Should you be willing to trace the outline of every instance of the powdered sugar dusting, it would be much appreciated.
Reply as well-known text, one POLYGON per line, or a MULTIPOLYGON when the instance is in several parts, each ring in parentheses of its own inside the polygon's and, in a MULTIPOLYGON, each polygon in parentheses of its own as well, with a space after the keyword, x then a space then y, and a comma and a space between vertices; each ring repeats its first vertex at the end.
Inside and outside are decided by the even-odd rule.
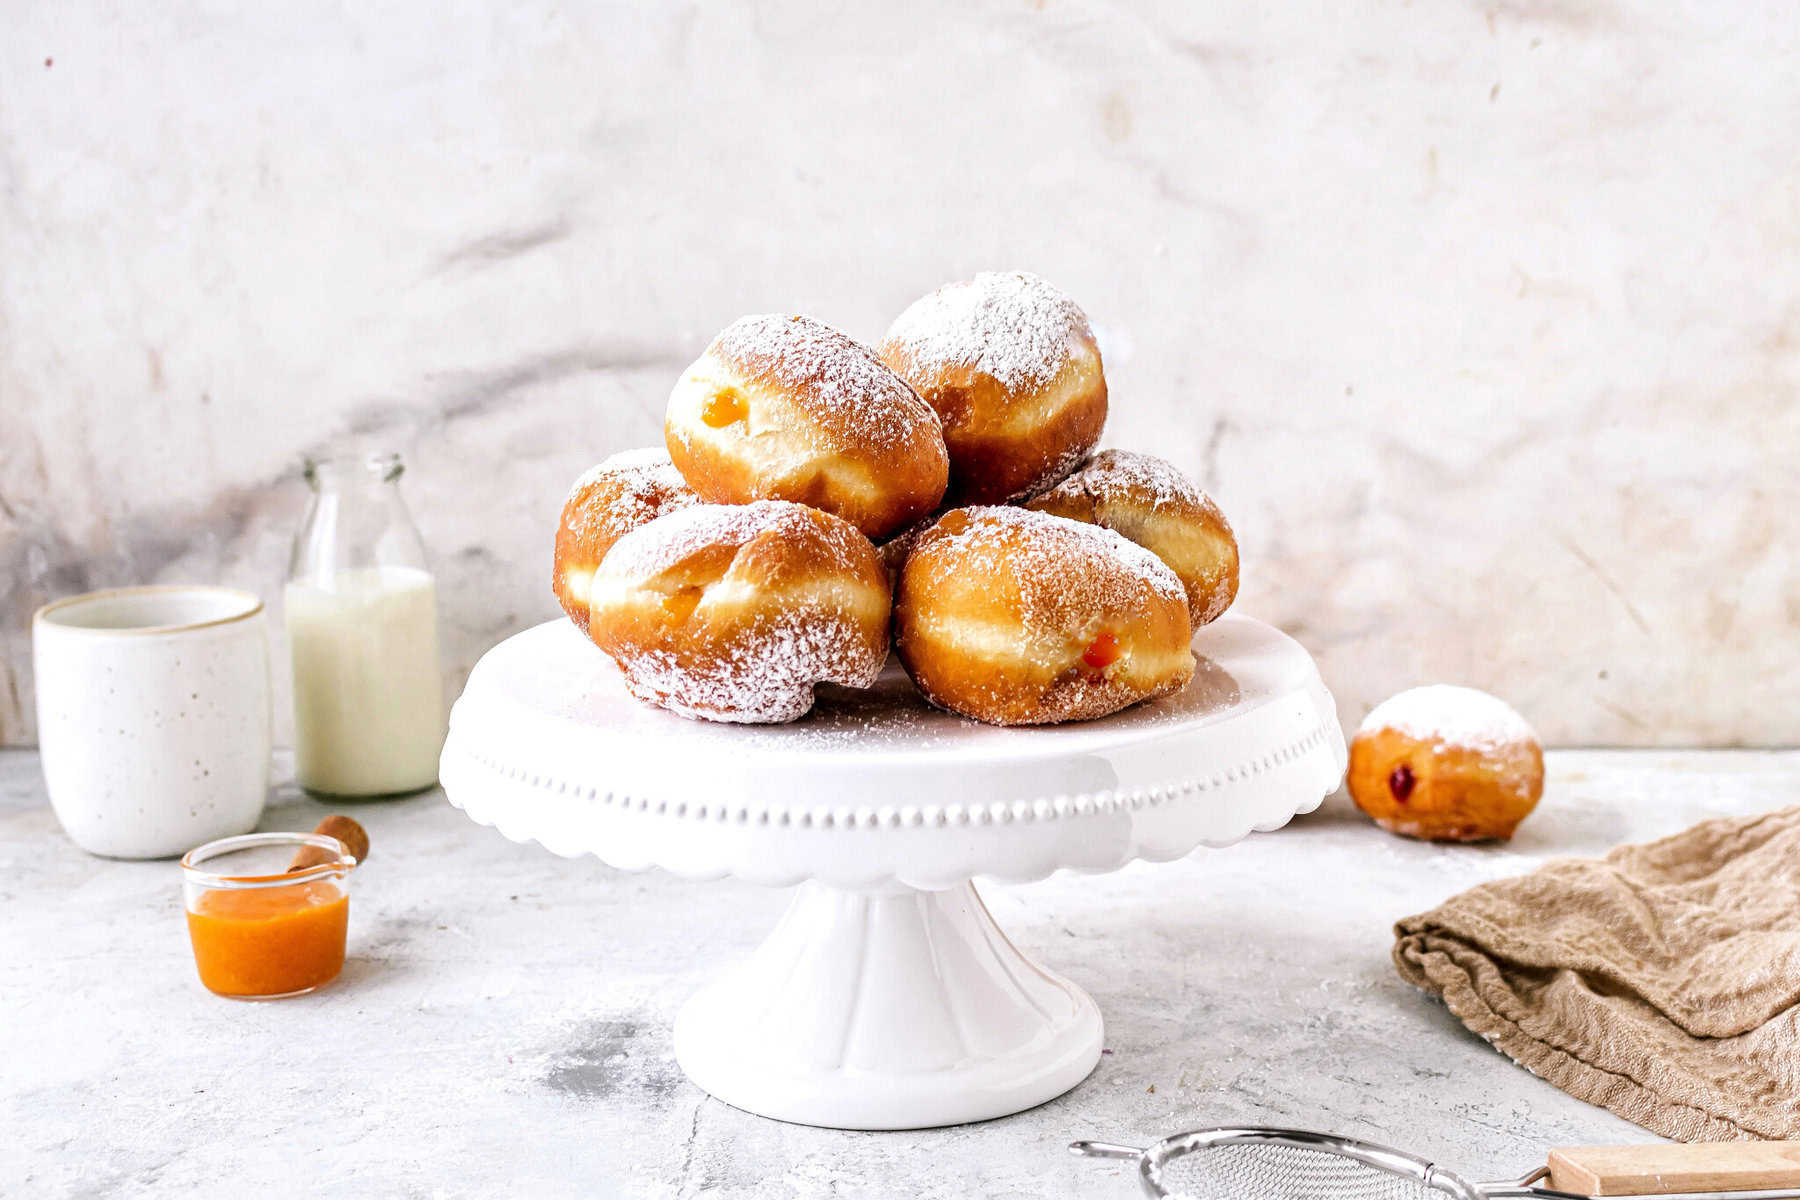
POLYGON ((1070 478, 1073 473, 1077 473, 1086 458, 1089 447, 1083 443, 1067 446, 1044 472, 1041 480, 1007 499, 1012 502, 1023 503, 1035 495, 1041 495, 1045 489, 1051 489, 1070 478))
POLYGON ((602 462, 589 473, 607 471, 624 472, 653 471, 659 468, 673 469, 672 461, 665 446, 650 446, 618 452, 602 462))
POLYGON ((820 514, 806 506, 786 501, 762 500, 743 505, 698 504, 673 513, 621 539, 608 555, 607 572, 645 579, 662 573, 699 551, 720 544, 738 548, 760 534, 771 531, 784 538, 803 539, 807 553, 832 570, 855 571, 855 541, 867 541, 845 522, 841 528, 819 522, 820 514))
POLYGON ((634 695, 688 718, 750 724, 780 723, 795 720, 813 708, 817 683, 831 682, 857 688, 872 685, 885 662, 885 653, 871 653, 867 642, 847 619, 827 615, 798 613, 747 628, 717 659, 701 665, 666 648, 633 653, 619 662, 621 673, 634 695))
POLYGON ((1155 508, 1181 503, 1208 507, 1206 495, 1174 466, 1165 460, 1133 451, 1109 449, 1101 451, 1059 485, 1044 493, 1046 497, 1089 495, 1098 500, 1132 494, 1155 508))
POLYGON ((1186 593, 1178 577, 1158 556, 1107 528, 1011 506, 978 506, 955 511, 969 518, 962 528, 949 533, 964 551, 996 563, 1004 562, 1009 573, 1021 581, 1022 618, 1028 625, 1067 612, 1093 613, 1130 611, 1143 601, 1145 591, 1163 594, 1186 607, 1186 593))
POLYGON ((608 647, 604 629, 595 638, 605 648, 616 649, 615 658, 633 694, 687 717, 743 723, 771 723, 795 720, 813 707, 815 685, 823 680, 857 688, 873 683, 886 659, 886 625, 871 631, 868 616, 849 603, 859 580, 868 576, 873 550, 855 529, 795 503, 763 501, 741 506, 698 505, 668 515, 619 540, 601 567, 607 578, 648 581, 707 548, 722 546, 736 549, 769 532, 786 542, 820 587, 758 600, 754 613, 686 641, 686 630, 675 630, 665 645, 608 647))
POLYGON ((693 495, 665 451, 654 447, 617 453, 587 470, 571 486, 569 499, 605 480, 616 482, 620 505, 652 507, 672 495, 693 495))
POLYGON ((1020 272, 984 272, 965 282, 950 284, 913 303, 892 323, 881 344, 884 357, 904 356, 925 374, 945 366, 971 367, 988 375, 1010 390, 1038 387, 1050 382, 1062 369, 1076 345, 1093 338, 1086 316, 1069 297, 1036 275, 1020 272))
POLYGON ((563 525, 577 546, 601 553, 616 538, 671 511, 700 503, 674 466, 666 450, 652 447, 617 453, 588 470, 574 483, 564 507, 563 525), (584 494, 604 483, 611 486, 593 501, 576 503, 584 494))
POLYGON ((921 436, 942 436, 936 413, 870 349, 835 329, 810 317, 782 314, 762 314, 739 318, 716 337, 708 352, 748 374, 763 376, 799 399, 810 414, 826 431, 897 452, 911 448, 921 436))
POLYGON ((1359 734, 1391 729, 1415 739, 1490 751, 1521 741, 1535 740, 1534 730, 1516 710, 1495 696, 1473 688, 1440 684, 1414 688, 1397 694, 1373 709, 1361 724, 1359 734))

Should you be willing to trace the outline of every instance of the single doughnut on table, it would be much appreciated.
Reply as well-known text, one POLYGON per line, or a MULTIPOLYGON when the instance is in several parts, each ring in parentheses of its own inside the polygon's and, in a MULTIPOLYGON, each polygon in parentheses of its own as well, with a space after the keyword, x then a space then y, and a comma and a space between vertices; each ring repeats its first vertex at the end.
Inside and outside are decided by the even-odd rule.
POLYGON ((894 663, 869 692, 823 687, 814 713, 786 726, 741 726, 690 721, 632 700, 612 663, 565 620, 548 622, 503 641, 480 660, 453 712, 440 770, 445 794, 473 820, 568 857, 590 854, 621 870, 660 867, 690 879, 738 878, 772 887, 800 886, 767 942, 686 1003, 675 1024, 676 1057, 693 1082, 730 1105, 782 1120, 847 1129, 918 1128, 999 1117, 1043 1103, 1081 1082, 1099 1059, 1103 1023, 1085 992, 1017 951, 988 914, 971 881, 1030 882, 1060 870, 1110 872, 1137 858, 1166 862, 1202 845, 1221 847, 1310 811, 1341 783, 1347 752, 1332 700, 1304 649, 1253 618, 1228 615, 1194 636, 1200 666, 1187 689, 1096 721, 1048 727, 992 728, 928 707, 894 663))

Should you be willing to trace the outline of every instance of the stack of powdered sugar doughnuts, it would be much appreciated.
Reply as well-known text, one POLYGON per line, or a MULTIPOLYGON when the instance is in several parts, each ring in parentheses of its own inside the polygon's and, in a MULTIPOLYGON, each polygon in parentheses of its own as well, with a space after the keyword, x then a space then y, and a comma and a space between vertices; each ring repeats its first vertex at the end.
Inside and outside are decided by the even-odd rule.
POLYGON ((748 723, 790 722, 811 710, 817 683, 871 686, 893 647, 919 690, 936 706, 995 725, 1042 724, 1094 718, 1183 687, 1194 673, 1191 633, 1223 612, 1236 596, 1239 550, 1218 506, 1165 461, 1123 450, 1095 451, 1109 403, 1100 355, 1085 315, 1066 295, 1029 273, 984 273, 921 298, 898 317, 874 350, 805 315, 746 316, 724 329, 674 387, 667 407, 665 446, 609 457, 575 483, 556 534, 553 589, 566 612, 615 663, 637 698, 691 718, 748 723))

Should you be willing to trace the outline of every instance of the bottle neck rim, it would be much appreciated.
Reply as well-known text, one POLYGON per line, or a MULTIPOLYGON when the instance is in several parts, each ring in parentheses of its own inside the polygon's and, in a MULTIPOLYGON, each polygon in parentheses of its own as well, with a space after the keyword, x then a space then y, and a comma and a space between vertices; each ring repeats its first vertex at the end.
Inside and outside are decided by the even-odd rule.
POLYGON ((406 469, 399 453, 384 451, 335 455, 307 456, 304 461, 303 475, 308 484, 317 489, 349 485, 360 486, 390 484, 398 480, 406 469))

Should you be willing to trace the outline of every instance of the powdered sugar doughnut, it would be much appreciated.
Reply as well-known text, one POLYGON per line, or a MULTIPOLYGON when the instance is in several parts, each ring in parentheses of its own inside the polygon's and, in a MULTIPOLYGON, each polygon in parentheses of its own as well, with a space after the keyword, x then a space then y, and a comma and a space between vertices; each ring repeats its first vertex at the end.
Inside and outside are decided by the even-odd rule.
POLYGON ((872 545, 851 524, 811 507, 767 500, 743 506, 694 505, 661 517, 621 537, 602 561, 590 589, 590 637, 615 660, 634 696, 685 716, 740 724, 792 721, 812 709, 815 684, 824 681, 865 688, 874 682, 887 657, 890 604, 887 576, 872 545))
POLYGON ((1186 590, 1192 627, 1196 630, 1224 613, 1236 596, 1239 577, 1239 552, 1232 529, 1213 500, 1165 460, 1129 451, 1105 450, 1051 490, 1027 504, 1029 508, 1110 528, 1155 554, 1177 574, 1186 590))
POLYGON ((988 273, 942 288, 910 305, 891 325, 878 348, 881 357, 935 409, 942 420, 950 457, 950 497, 956 503, 999 503, 1028 496, 1059 480, 1089 454, 1101 434, 1107 411, 1107 390, 1099 351, 1085 315, 1066 295, 1030 273, 988 273))
POLYGON ((1356 805, 1390 832, 1423 839, 1465 841, 1509 838, 1542 795, 1544 776, 1542 749, 1531 726, 1509 705, 1488 693, 1466 687, 1434 685, 1403 691, 1370 711, 1351 744, 1348 781, 1356 805))
POLYGON ((996 725, 1037 724, 1094 718, 1185 686, 1195 671, 1185 594, 1176 575, 1152 554, 1109 530, 1015 507, 975 507, 951 511, 919 537, 902 569, 895 611, 897 652, 921 692, 941 707, 996 725))
POLYGON ((626 533, 670 511, 700 503, 662 448, 648 448, 614 454, 578 478, 563 507, 554 545, 552 589, 565 612, 585 632, 588 625, 588 593, 594 571, 612 545, 626 533))
POLYGON ((693 490, 710 503, 743 503, 764 498, 798 501, 842 517, 874 539, 919 519, 937 507, 948 481, 948 461, 940 422, 931 408, 869 350, 836 330, 808 317, 773 314, 741 318, 721 333, 678 382, 669 400, 664 433, 672 459, 693 490))

